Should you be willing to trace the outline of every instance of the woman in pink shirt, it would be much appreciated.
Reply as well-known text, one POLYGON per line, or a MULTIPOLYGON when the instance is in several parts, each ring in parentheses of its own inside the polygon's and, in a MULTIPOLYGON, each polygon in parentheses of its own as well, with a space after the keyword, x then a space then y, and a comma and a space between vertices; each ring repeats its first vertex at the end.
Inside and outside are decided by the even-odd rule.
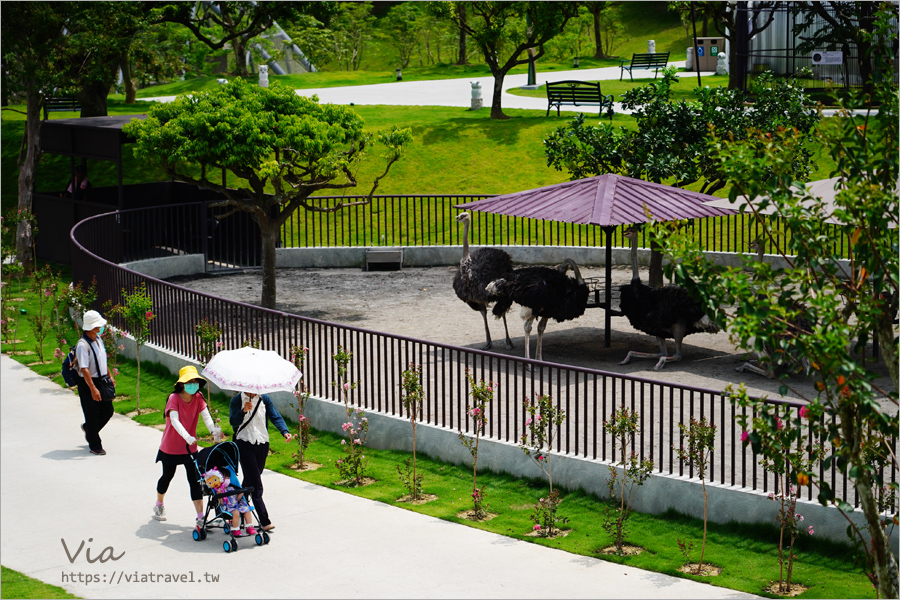
POLYGON ((164 496, 179 464, 184 465, 194 506, 197 512, 196 523, 200 529, 203 525, 202 492, 199 481, 200 477, 189 454, 197 451, 196 432, 198 421, 200 416, 217 443, 221 438, 221 430, 216 427, 209 412, 203 394, 199 391, 206 383, 193 366, 185 366, 179 370, 179 378, 174 386, 174 392, 169 396, 165 409, 166 423, 156 461, 162 463, 163 471, 157 485, 157 501, 154 507, 153 517, 158 520, 166 520, 164 496))

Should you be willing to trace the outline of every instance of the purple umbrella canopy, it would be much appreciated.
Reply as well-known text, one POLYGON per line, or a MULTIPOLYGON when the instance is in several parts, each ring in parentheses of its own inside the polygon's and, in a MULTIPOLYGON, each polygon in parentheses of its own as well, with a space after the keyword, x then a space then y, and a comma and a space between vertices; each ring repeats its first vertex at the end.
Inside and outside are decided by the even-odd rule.
POLYGON ((613 314, 611 291, 612 229, 619 225, 733 215, 737 210, 705 204, 720 198, 709 195, 614 174, 607 174, 499 196, 454 206, 459 209, 520 217, 605 227, 606 235, 606 273, 605 302, 601 305, 605 310, 605 346, 610 347, 610 319, 613 314))
POLYGON ((737 211, 703 204, 720 198, 709 195, 614 174, 597 176, 499 196, 454 206, 459 209, 546 220, 608 227, 626 224, 644 223, 652 220, 665 221, 731 215, 737 211), (652 216, 646 217, 645 206, 652 216))

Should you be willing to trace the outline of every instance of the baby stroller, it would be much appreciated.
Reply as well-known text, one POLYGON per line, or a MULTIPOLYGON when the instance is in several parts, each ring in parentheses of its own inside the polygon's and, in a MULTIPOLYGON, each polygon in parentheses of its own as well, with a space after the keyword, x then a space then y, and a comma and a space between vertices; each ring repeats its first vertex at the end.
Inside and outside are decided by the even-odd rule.
MULTIPOLYGON (((249 502, 253 487, 241 488, 238 476, 240 460, 239 450, 234 442, 229 441, 203 448, 196 453, 190 453, 200 478, 200 485, 204 496, 208 497, 202 528, 195 528, 192 535, 195 541, 205 540, 210 529, 221 528, 229 538, 222 543, 225 552, 237 551, 238 547, 237 541, 232 531, 232 515, 221 507, 219 500, 225 497, 243 493, 249 502), (207 485, 204 474, 213 468, 218 469, 222 474, 230 479, 233 490, 220 494, 207 485)), ((257 545, 269 544, 270 539, 268 533, 260 530, 253 539, 257 545)), ((260 522, 255 510, 251 505, 251 512, 256 523, 260 522)), ((243 516, 240 517, 243 525, 243 516)))

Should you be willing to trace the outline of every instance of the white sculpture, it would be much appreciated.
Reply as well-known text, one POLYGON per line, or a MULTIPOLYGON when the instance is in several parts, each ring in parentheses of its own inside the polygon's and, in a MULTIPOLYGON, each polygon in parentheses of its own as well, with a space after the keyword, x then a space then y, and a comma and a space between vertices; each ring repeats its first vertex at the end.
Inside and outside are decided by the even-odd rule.
POLYGON ((648 43, 647 52, 650 53, 656 53, 655 40, 649 40, 648 43))
POLYGON ((692 71, 694 68, 694 50, 692 47, 688 47, 687 50, 685 69, 688 71, 692 71))
POLYGON ((471 81, 471 110, 477 110, 483 108, 482 92, 481 83, 477 81, 471 81))
POLYGON ((717 57, 716 75, 727 75, 729 72, 728 68, 727 55, 725 52, 720 52, 717 57))
POLYGON ((264 88, 268 88, 269 84, 268 75, 268 65, 261 65, 259 68, 259 86, 264 88))

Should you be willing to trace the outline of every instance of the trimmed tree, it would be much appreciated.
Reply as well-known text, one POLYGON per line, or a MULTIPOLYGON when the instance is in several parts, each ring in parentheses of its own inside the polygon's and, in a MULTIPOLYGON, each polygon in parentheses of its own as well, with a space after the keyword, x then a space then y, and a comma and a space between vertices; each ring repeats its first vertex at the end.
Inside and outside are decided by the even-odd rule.
POLYGON ((403 145, 412 140, 409 129, 393 128, 377 135, 377 140, 387 148, 382 157, 386 163, 383 173, 375 178, 366 200, 325 206, 309 197, 322 190, 354 188, 357 184, 356 169, 372 136, 363 129, 363 120, 349 107, 318 103, 318 97, 299 97, 292 89, 276 84, 263 89, 239 79, 211 91, 180 97, 173 102, 153 107, 144 121, 135 120, 122 129, 137 139, 134 150, 136 157, 162 169, 172 178, 218 192, 225 198, 212 206, 226 206, 234 208, 221 218, 239 211, 249 212, 259 227, 262 239, 263 284, 261 306, 274 309, 276 297, 275 251, 281 228, 298 208, 319 212, 335 212, 345 207, 369 203, 381 180, 401 156, 403 145), (235 188, 223 185, 222 171, 227 171, 239 181, 235 188))
POLYGON ((502 111, 503 82, 506 74, 515 66, 527 64, 542 57, 545 51, 544 46, 553 37, 562 32, 567 22, 578 14, 578 2, 504 2, 469 1, 465 2, 437 2, 429 4, 436 15, 452 20, 466 36, 477 44, 481 50, 494 78, 494 84, 490 119, 509 119, 502 111), (462 4, 468 9, 468 17, 459 11, 462 4), (532 49, 537 49, 533 57, 528 53, 532 49))

